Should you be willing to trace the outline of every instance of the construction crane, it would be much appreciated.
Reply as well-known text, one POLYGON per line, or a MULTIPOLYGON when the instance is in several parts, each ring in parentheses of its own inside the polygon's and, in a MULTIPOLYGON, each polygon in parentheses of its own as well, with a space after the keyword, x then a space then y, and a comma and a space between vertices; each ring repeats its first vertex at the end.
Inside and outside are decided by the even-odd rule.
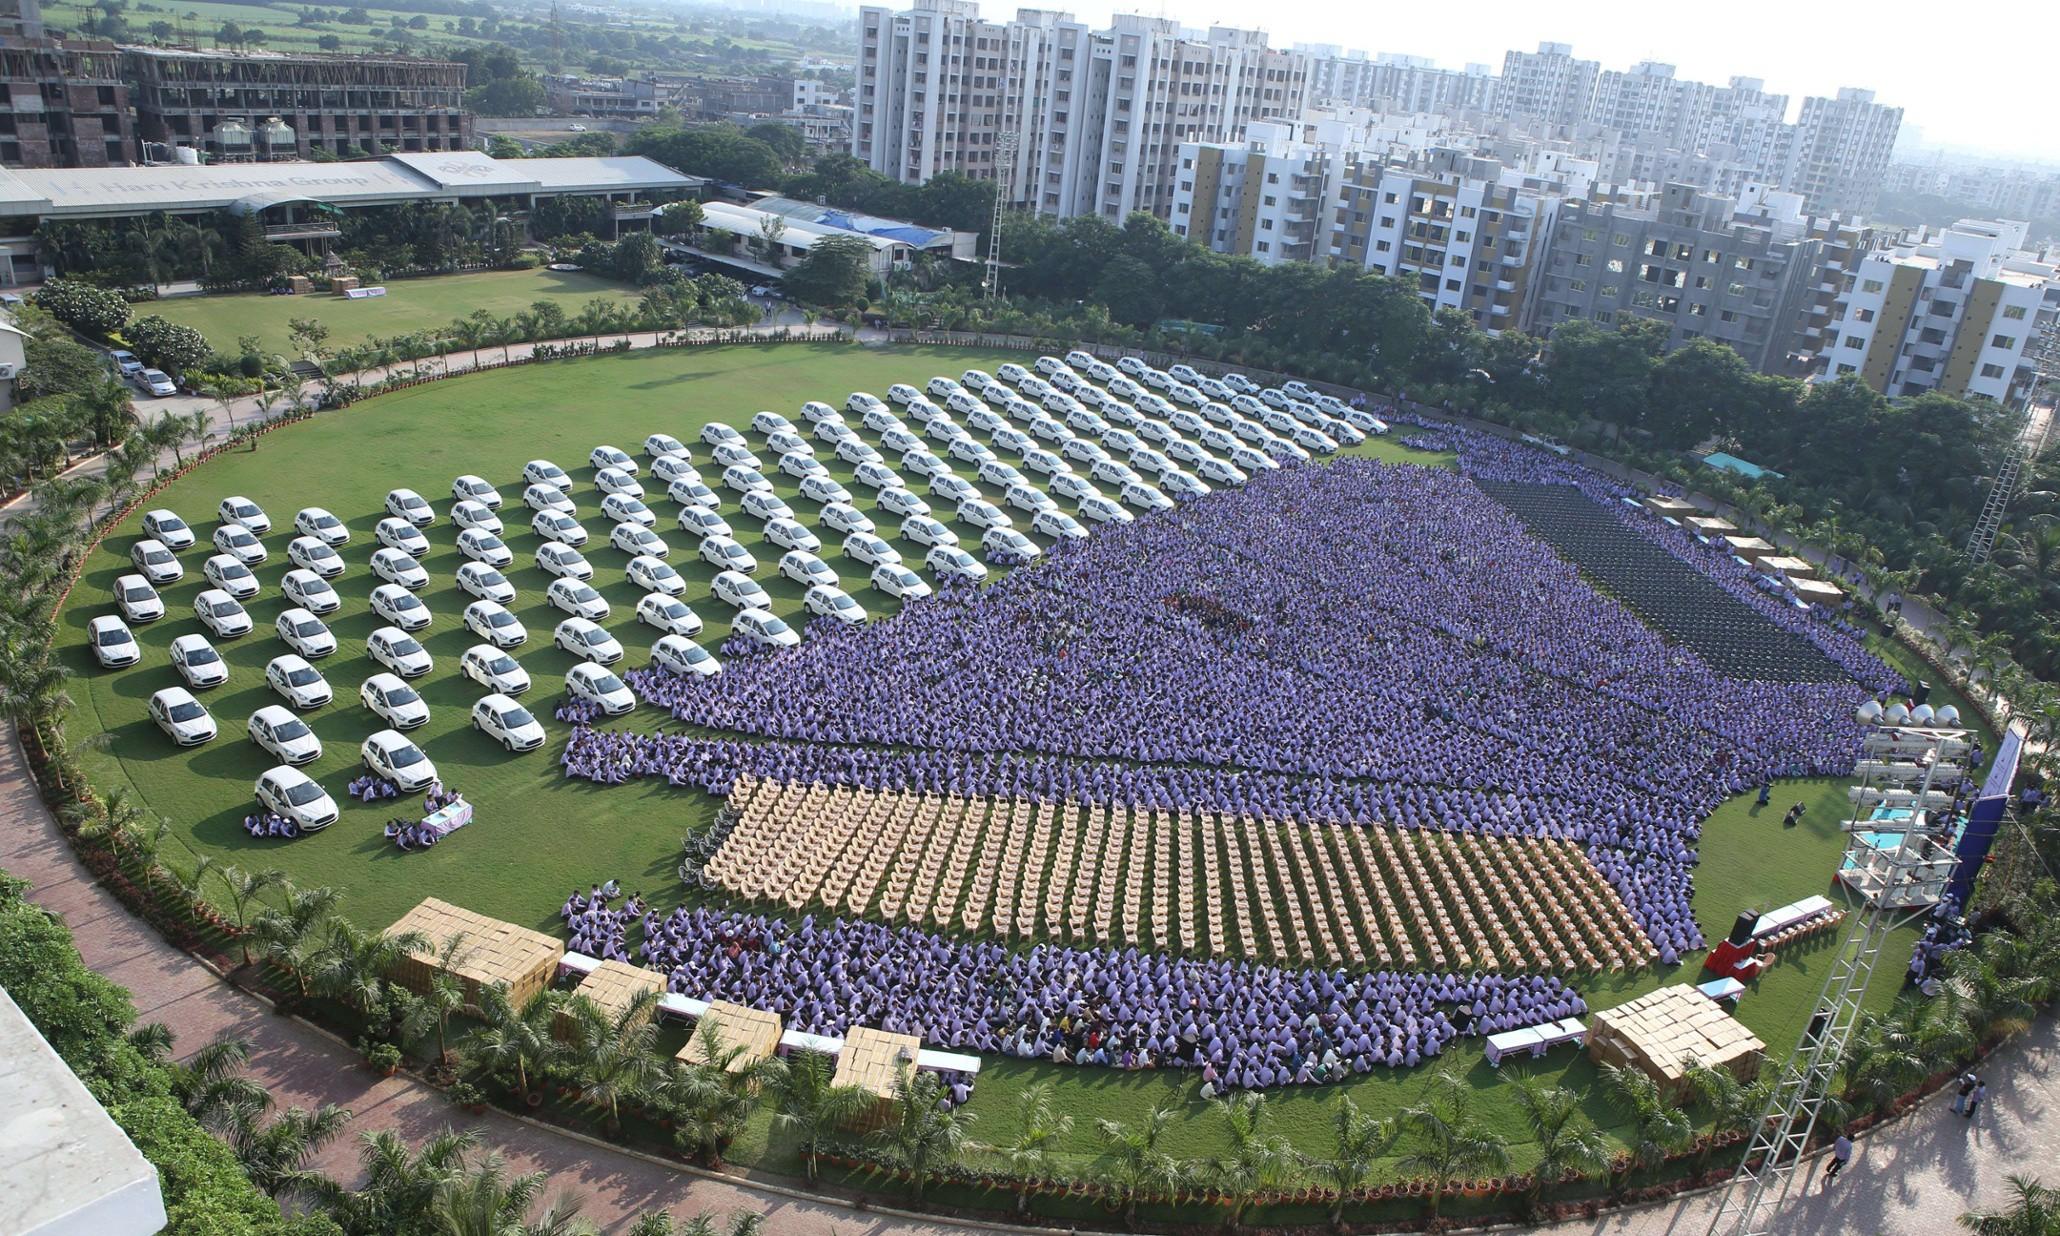
POLYGON ((1859 1021, 1868 988, 1890 934, 1943 899, 1957 862, 1951 847, 1934 841, 1934 803, 1950 804, 1973 747, 1968 730, 1946 727, 1888 725, 1868 732, 1855 772, 1859 779, 1848 795, 1855 808, 1845 827, 1850 839, 1838 875, 1864 906, 1821 990, 1812 1017, 1782 1069, 1738 1172, 1728 1181, 1708 1236, 1770 1236, 1774 1216, 1786 1201, 1833 1079, 1859 1021))
POLYGON ((989 243, 986 264, 985 295, 988 300, 999 299, 1001 292, 1001 228, 1012 177, 1014 157, 1018 142, 1018 134, 1011 129, 998 135, 996 143, 996 170, 994 203, 990 224, 989 243))
POLYGON ((2025 468, 2043 452, 2051 430, 2054 409, 2040 407, 2045 386, 2060 376, 2060 319, 2051 319, 2036 328, 2024 354, 2031 371, 2020 401, 2021 432, 2007 450, 1964 551, 1970 565, 1979 565, 1987 561, 2025 468))

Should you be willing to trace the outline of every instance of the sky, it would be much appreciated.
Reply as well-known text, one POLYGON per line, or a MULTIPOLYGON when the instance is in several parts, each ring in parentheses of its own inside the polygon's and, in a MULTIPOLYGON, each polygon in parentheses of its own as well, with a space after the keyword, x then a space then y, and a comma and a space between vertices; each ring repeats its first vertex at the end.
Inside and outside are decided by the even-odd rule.
MULTIPOLYGON (((2060 164, 2060 92, 2053 84, 2052 54, 2060 42, 2060 4, 2050 0, 1992 0, 1971 10, 1909 0, 1879 0, 1856 7, 1821 4, 1654 4, 1637 0, 1584 0, 1576 5, 1520 0, 1476 0, 1449 10, 1346 0, 1272 0, 1261 6, 1216 0, 1166 0, 1161 4, 1024 0, 1022 7, 1062 8, 1089 22, 1105 22, 1112 10, 1163 15, 1195 28, 1216 24, 1264 28, 1278 47, 1301 41, 1429 57, 1445 68, 1481 61, 1499 70, 1505 50, 1534 50, 1541 40, 1572 44, 1575 55, 1617 70, 1648 59, 1676 65, 1676 76, 1721 85, 1733 76, 1761 77, 1770 91, 1789 93, 1792 121, 1804 95, 1834 95, 1842 85, 1873 89, 1878 102, 1904 107, 1904 151, 1914 125, 1923 149, 1949 146, 2014 162, 2060 164), (1442 11, 1460 20, 1440 21, 1442 11)), ((983 14, 1006 20, 1019 5, 983 0, 983 14)))

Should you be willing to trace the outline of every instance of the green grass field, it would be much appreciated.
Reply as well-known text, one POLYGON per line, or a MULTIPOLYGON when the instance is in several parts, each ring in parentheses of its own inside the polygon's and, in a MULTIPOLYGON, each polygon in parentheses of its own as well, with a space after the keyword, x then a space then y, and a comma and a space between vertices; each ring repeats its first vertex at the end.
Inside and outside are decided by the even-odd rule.
MULTIPOLYGON (((237 493, 261 503, 275 521, 252 636, 219 642, 234 676, 203 698, 223 733, 198 751, 176 750, 145 718, 147 696, 178 681, 165 656, 174 635, 201 630, 192 610, 204 548, 183 553, 187 579, 165 590, 168 617, 141 630, 143 665, 114 673, 95 668, 82 641, 91 617, 114 611, 110 591, 138 532, 131 521, 94 552, 60 617, 59 654, 75 675, 69 732, 100 786, 127 785, 172 825, 171 861, 188 866, 199 853, 248 868, 278 867, 300 884, 340 888, 344 912, 365 925, 385 925, 427 894, 556 933, 555 911, 569 890, 616 877, 666 906, 682 899, 674 868, 681 835, 712 816, 713 800, 646 781, 607 789, 562 778, 554 755, 565 728, 548 719, 571 659, 548 645, 558 615, 546 607, 517 477, 526 459, 549 456, 573 474, 583 522, 603 540, 587 549, 630 666, 646 663, 652 633, 629 618, 637 593, 622 578, 624 555, 606 546, 586 454, 603 441, 637 454, 646 433, 666 431, 695 444, 699 427, 716 418, 742 427, 760 407, 790 413, 808 398, 840 403, 845 395, 1010 359, 958 350, 785 345, 636 353, 455 378, 379 398, 265 436, 255 449, 221 455, 174 484, 153 503, 177 510, 206 537, 219 499, 237 493), (403 855, 381 837, 381 827, 402 805, 354 805, 339 793, 357 767, 356 743, 382 725, 356 701, 357 686, 375 669, 363 655, 374 526, 387 488, 409 485, 446 511, 451 477, 474 471, 500 485, 518 566, 509 572, 531 641, 515 652, 537 684, 525 699, 554 735, 543 751, 509 757, 468 727, 468 708, 479 692, 456 673, 459 654, 474 641, 457 620, 467 599, 450 581, 460 560, 448 521, 431 528, 427 601, 437 620, 420 638, 438 663, 417 685, 434 710, 431 723, 411 735, 477 808, 477 823, 430 852, 403 855), (272 762, 242 737, 246 717, 275 698, 261 683, 264 663, 285 649, 271 635, 292 514, 303 505, 326 505, 352 527, 342 611, 330 617, 342 648, 319 664, 338 700, 306 716, 328 749, 309 770, 345 803, 340 822, 298 842, 253 841, 241 829, 255 777, 272 762)), ((1706 932, 1718 936, 1743 906, 1771 907, 1829 887, 1840 851, 1841 782, 1784 784, 1768 811, 1737 799, 1708 821, 1695 905, 1706 932), (1802 827, 1782 830, 1779 813, 1797 796, 1812 804, 1802 827)), ((1168 1149, 1201 1156, 1221 1146, 1188 1072, 1129 1073, 990 1060, 970 1109, 980 1141, 1005 1142, 1016 1123, 1023 1088, 1050 1079, 1077 1120, 1062 1156, 1077 1165, 1092 1155, 1094 1118, 1135 1119, 1163 1098, 1193 1105, 1168 1149)), ((1415 1100, 1424 1072, 1280 1092, 1270 1102, 1282 1131, 1309 1154, 1328 1148, 1330 1108, 1341 1090, 1375 1113, 1391 1113, 1415 1100)), ((1745 999, 1741 1015, 1780 1055, 1797 1035, 1832 952, 1828 941, 1786 956, 1745 999)), ((728 608, 707 596, 712 570, 695 562, 661 492, 653 502, 713 649, 727 634, 728 608)), ((1483 1110, 1514 1135, 1520 1126, 1510 1089, 1470 1044, 1443 1058, 1479 1085, 1483 1110)), ((755 520, 733 520, 782 616, 798 618, 801 588, 771 573, 779 551, 763 542, 755 520)), ((1602 1007, 1696 973, 1692 964, 1582 985, 1591 1002, 1602 1007)), ((1606 1128, 1614 1125, 1585 1059, 1558 1051, 1537 1070, 1593 1095, 1588 1112, 1606 1128)), ((736 1162, 789 1172, 798 1166, 761 1115, 734 1155, 736 1162)), ((868 590, 848 559, 824 554, 876 618, 897 604, 868 590)), ((1450 461, 1375 439, 1357 451, 1390 461, 1448 466, 1450 461)), ((781 477, 781 491, 808 522, 816 509, 781 477)), ((642 707, 623 724, 649 730, 667 719, 642 707)), ((848 486, 850 469, 828 461, 848 486)))
POLYGON ((641 293, 623 284, 581 272, 497 271, 390 281, 384 297, 356 300, 323 293, 287 297, 248 293, 167 298, 139 310, 200 330, 217 350, 231 350, 241 336, 258 335, 268 351, 288 351, 288 319, 313 316, 331 326, 330 347, 341 347, 442 327, 481 308, 496 317, 513 316, 540 300, 557 304, 571 317, 595 299, 634 304, 641 293))

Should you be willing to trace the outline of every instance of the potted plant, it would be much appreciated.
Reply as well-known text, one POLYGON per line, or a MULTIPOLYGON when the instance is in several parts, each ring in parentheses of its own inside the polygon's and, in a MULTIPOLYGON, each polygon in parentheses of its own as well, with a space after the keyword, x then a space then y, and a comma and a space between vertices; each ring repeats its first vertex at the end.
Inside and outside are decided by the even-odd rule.
POLYGON ((397 1072, 402 1059, 400 1048, 390 1043, 380 1042, 369 1046, 364 1052, 368 1066, 381 1077, 391 1077, 397 1072))
POLYGON ((474 1116, 482 1115, 486 1107, 486 1097, 479 1087, 467 1081, 459 1080, 450 1086, 448 1094, 452 1102, 474 1116))

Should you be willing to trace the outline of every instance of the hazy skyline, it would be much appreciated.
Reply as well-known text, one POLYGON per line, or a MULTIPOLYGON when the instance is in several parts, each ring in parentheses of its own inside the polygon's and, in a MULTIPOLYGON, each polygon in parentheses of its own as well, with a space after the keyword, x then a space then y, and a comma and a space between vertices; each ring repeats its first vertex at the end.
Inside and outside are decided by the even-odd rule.
POLYGON ((1226 25, 1266 30, 1277 47, 1306 42, 1433 58, 1443 68, 1485 62, 1498 73, 1506 50, 1534 50, 1541 40, 1571 44, 1576 55, 1619 70, 1645 59, 1673 64, 1678 77, 1723 85, 1733 76, 1762 78, 1770 91, 1789 94, 1792 122, 1805 95, 1833 96, 1844 85, 1874 90, 1877 102, 1904 108, 1905 149, 1914 126, 1924 147, 1954 146, 2012 161, 2060 164, 2060 133, 2052 122, 2053 102, 2037 58, 2060 37, 2060 7, 2047 0, 2007 0, 1965 11, 1965 21, 1949 10, 1889 0, 1836 27, 1812 22, 1809 7, 1784 11, 1800 20, 1777 33, 1758 6, 1662 9, 1628 0, 1594 0, 1578 7, 1486 0, 1452 11, 1463 20, 1441 23, 1438 9, 1410 10, 1422 19, 1402 24, 1333 0, 1279 0, 1260 6, 1225 5, 1219 0, 1171 0, 1155 5, 1052 2, 1022 5, 983 0, 982 14, 1005 21, 1021 6, 1060 9, 1097 24, 1119 11, 1163 15, 1191 27, 1226 25), (1831 39, 1845 50, 1828 54, 1831 39), (1706 12, 1708 21, 1682 20, 1706 12))

